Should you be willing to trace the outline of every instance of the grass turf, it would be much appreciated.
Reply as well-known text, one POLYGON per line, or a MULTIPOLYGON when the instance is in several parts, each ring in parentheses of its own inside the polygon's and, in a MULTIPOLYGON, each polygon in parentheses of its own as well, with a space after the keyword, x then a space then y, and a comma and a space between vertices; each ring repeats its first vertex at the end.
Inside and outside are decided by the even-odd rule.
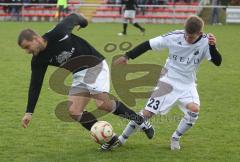
MULTIPOLYGON (((123 162, 138 161, 240 161, 240 141, 239 133, 240 123, 240 112, 239 108, 240 88, 239 61, 240 63, 239 50, 240 52, 239 39, 240 31, 238 25, 211 26, 206 26, 205 31, 214 33, 218 40, 218 47, 222 54, 223 58, 223 62, 221 67, 216 67, 212 64, 206 61, 201 65, 198 76, 198 86, 201 102, 201 110, 199 119, 193 129, 186 133, 181 142, 183 150, 176 152, 169 151, 169 138, 176 127, 182 114, 176 107, 166 116, 153 118, 152 122, 156 130, 156 135, 153 140, 149 140, 141 133, 137 133, 127 142, 125 146, 112 151, 105 153, 98 151, 98 145, 91 140, 88 132, 83 129, 80 125, 76 123, 60 121, 55 114, 55 108, 58 103, 66 100, 66 96, 58 94, 50 89, 48 83, 51 73, 57 69, 53 67, 49 68, 43 85, 42 92, 35 113, 28 129, 23 129, 20 124, 21 119, 24 114, 27 98, 27 94, 30 75, 30 64, 31 56, 25 54, 17 45, 17 37, 19 32, 23 29, 28 27, 34 29, 42 34, 52 28, 56 24, 52 23, 27 23, 1 22, 0 29, 0 45, 1 49, 0 60, 0 76, 1 96, 0 103, 1 107, 0 114, 0 162, 13 161, 35 162, 40 161, 85 161, 98 162, 119 161, 123 162)), ((109 43, 114 43, 118 46, 125 41, 131 42, 134 46, 141 42, 175 29, 181 29, 182 25, 143 25, 147 30, 146 36, 142 36, 133 27, 129 26, 128 36, 124 37, 119 37, 115 34, 121 30, 121 24, 90 24, 89 27, 81 31, 74 31, 74 33, 81 36, 87 40, 106 56, 109 65, 111 64, 113 56, 125 53, 118 48, 114 52, 108 52, 104 51, 104 47, 109 43)), ((152 64, 163 65, 166 57, 166 50, 160 54, 150 52, 130 62, 132 64, 141 64, 145 63, 152 64)), ((127 121, 111 115, 107 115, 100 119, 109 121, 113 126, 117 133, 121 133, 127 123, 127 121)), ((137 112, 145 105, 146 99, 139 99, 136 106, 132 108, 137 112)), ((117 97, 117 93, 112 86, 111 93, 117 97)), ((94 105, 91 103, 89 107, 93 109, 94 105)), ((139 77, 133 74, 131 77, 139 77)))

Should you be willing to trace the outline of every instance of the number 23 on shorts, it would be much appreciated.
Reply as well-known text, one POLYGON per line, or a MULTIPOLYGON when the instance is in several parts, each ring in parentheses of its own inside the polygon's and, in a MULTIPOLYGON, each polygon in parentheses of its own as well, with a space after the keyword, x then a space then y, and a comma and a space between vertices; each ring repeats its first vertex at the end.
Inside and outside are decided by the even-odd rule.
POLYGON ((160 100, 153 98, 151 98, 148 100, 147 107, 152 108, 155 110, 157 110, 158 109, 160 104, 160 100))

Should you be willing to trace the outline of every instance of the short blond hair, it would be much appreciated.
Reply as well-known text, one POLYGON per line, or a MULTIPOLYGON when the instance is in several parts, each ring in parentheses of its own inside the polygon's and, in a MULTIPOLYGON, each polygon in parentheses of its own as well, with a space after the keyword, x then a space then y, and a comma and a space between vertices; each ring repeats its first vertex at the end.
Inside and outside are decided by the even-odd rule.
POLYGON ((204 21, 199 17, 194 15, 189 17, 188 17, 186 21, 184 27, 185 25, 185 29, 186 33, 191 34, 195 34, 201 32, 202 32, 204 25, 204 21))

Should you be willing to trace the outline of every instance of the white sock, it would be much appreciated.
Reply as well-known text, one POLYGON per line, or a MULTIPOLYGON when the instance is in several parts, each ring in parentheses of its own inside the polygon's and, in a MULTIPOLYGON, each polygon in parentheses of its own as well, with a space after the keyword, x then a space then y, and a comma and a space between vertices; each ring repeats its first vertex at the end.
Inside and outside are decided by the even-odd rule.
POLYGON ((173 133, 172 138, 180 139, 181 136, 188 130, 192 127, 192 125, 187 123, 186 119, 184 118, 182 118, 175 132, 173 133))
POLYGON ((137 130, 138 126, 134 121, 130 121, 126 127, 123 132, 119 137, 120 138, 118 138, 121 143, 124 144, 129 137, 130 136, 137 130))

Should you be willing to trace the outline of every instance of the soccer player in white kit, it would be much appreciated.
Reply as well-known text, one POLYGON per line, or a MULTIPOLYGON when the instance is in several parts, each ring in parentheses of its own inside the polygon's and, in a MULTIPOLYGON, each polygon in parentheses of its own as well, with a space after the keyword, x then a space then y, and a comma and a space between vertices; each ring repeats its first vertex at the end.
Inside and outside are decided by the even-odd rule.
MULTIPOLYGON (((203 34, 204 21, 199 17, 197 16, 191 16, 185 21, 184 30, 177 30, 169 33, 149 40, 141 44, 117 59, 114 63, 117 64, 127 64, 128 60, 135 58, 149 50, 160 51, 163 49, 169 49, 169 54, 157 85, 154 90, 145 107, 140 113, 144 118, 148 119, 154 115, 157 114, 163 115, 169 112, 169 111, 176 102, 183 112, 184 116, 181 120, 175 132, 172 134, 170 146, 171 150, 179 150, 180 148, 179 140, 184 133, 191 128, 198 118, 200 106, 200 101, 195 82, 196 80, 196 72, 201 62, 206 59, 212 62, 217 66, 220 66, 222 60, 221 56, 216 47, 216 37, 212 34, 203 34)), ((129 136, 133 133, 138 126, 134 121, 130 121, 123 132, 119 137, 120 144, 124 144, 129 136)))

